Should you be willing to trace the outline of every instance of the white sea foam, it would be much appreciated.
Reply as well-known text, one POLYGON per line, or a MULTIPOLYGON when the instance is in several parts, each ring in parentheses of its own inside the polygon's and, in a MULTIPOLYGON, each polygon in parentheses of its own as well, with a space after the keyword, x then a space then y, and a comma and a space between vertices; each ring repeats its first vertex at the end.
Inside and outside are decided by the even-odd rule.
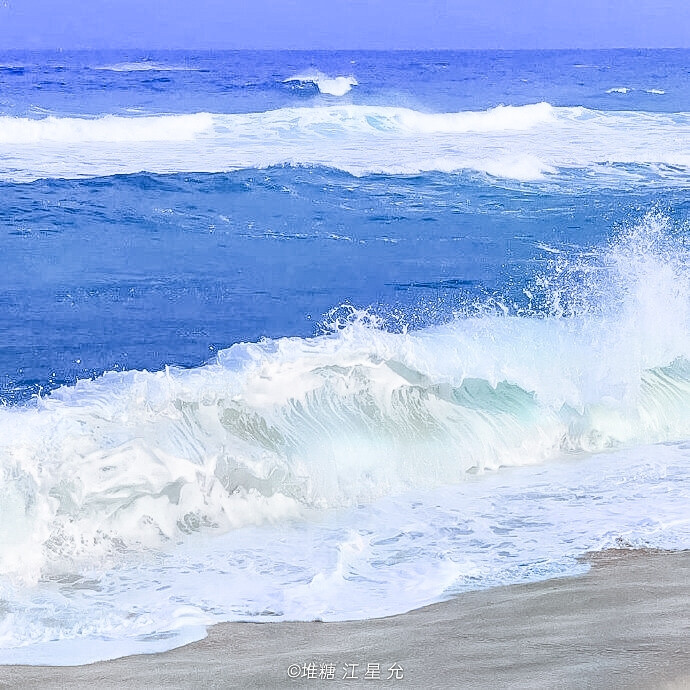
POLYGON ((659 89, 648 89, 647 88, 646 93, 657 95, 663 95, 665 94, 665 90, 659 89))
POLYGON ((31 407, 0 408, 0 592, 6 609, 0 631, 0 661, 73 663, 178 644, 202 634, 204 624, 230 619, 360 618, 402 611, 472 587, 553 576, 579 567, 573 558, 588 549, 613 545, 616 540, 676 548, 690 547, 690 455, 687 444, 589 457, 597 453, 655 442, 675 442, 690 438, 690 259, 681 230, 652 213, 640 225, 621 232, 608 246, 571 261, 558 254, 529 289, 531 304, 515 315, 497 315, 495 305, 476 305, 442 327, 391 334, 365 312, 332 322, 325 335, 238 344, 219 353, 216 361, 195 369, 115 373, 60 389, 31 407))
POLYGON ((213 115, 203 114, 176 115, 157 117, 121 117, 110 115, 92 119, 76 118, 62 118, 51 116, 39 119, 30 119, 0 116, 0 145, 57 145, 73 146, 77 144, 99 144, 103 143, 112 145, 145 142, 168 142, 195 141, 199 136, 212 133, 214 126, 213 115))
POLYGON ((344 95, 350 91, 352 87, 358 84, 356 78, 352 76, 341 76, 331 77, 319 71, 313 71, 299 74, 285 79, 284 83, 296 82, 303 83, 314 83, 322 94, 330 95, 339 97, 344 95))
POLYGON ((613 94, 611 93, 625 94, 630 92, 634 89, 632 89, 628 87, 614 87, 607 90, 606 93, 613 94))
POLYGON ((278 165, 317 165, 335 167, 357 175, 370 173, 411 174, 423 171, 471 170, 522 180, 537 180, 566 168, 602 170, 626 176, 617 164, 647 166, 655 173, 686 183, 690 157, 690 114, 597 111, 583 108, 558 108, 542 103, 518 107, 506 106, 480 112, 426 113, 403 108, 352 105, 306 108, 288 108, 261 113, 168 115, 121 117, 110 115, 98 118, 0 118, 0 179, 29 180, 44 177, 77 177, 140 172, 213 172, 278 165))
POLYGON ((120 547, 160 545, 187 531, 210 525, 223 529, 298 516, 303 509, 344 506, 415 486, 430 486, 461 481, 466 473, 543 462, 565 451, 597 451, 623 445, 680 439, 690 436, 690 284, 687 249, 673 238, 664 220, 650 216, 643 225, 623 236, 602 255, 570 263, 559 255, 531 289, 531 298, 548 317, 531 315, 531 306, 523 316, 474 315, 441 326, 399 335, 372 326, 369 317, 333 326, 333 333, 309 339, 293 338, 236 345, 218 355, 217 361, 196 369, 114 373, 56 391, 33 408, 0 409, 0 459, 4 472, 1 573, 33 582, 49 569, 113 556, 120 547))
POLYGON ((232 531, 214 539, 198 538, 161 553, 142 553, 102 572, 99 568, 52 577, 25 591, 3 583, 2 593, 7 613, 0 627, 0 663, 78 664, 125 655, 161 651, 203 637, 205 626, 226 620, 346 620, 390 615, 422 606, 469 589, 582 573, 587 567, 576 560, 583 552, 624 545, 682 549, 690 547, 690 521, 686 512, 690 491, 690 446, 665 444, 509 470, 433 490, 418 489, 365 505, 282 525, 279 529, 252 527, 232 531))

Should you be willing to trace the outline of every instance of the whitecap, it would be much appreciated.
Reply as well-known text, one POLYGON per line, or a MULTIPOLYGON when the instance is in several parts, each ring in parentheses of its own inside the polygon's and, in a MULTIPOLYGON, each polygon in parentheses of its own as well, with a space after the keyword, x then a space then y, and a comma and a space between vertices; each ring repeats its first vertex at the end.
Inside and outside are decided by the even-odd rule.
POLYGON ((358 85, 356 78, 352 76, 340 76, 332 77, 318 71, 299 74, 285 79, 283 83, 297 82, 302 84, 307 83, 311 83, 315 84, 321 93, 328 95, 339 97, 344 95, 350 91, 352 87, 358 85))
POLYGON ((354 174, 414 174, 419 172, 472 170, 500 177, 529 181, 556 175, 563 169, 606 171, 610 178, 627 179, 623 165, 647 166, 653 174, 663 174, 667 179, 684 181, 690 164, 690 115, 683 113, 662 113, 602 111, 541 103, 522 106, 500 106, 483 111, 428 113, 401 107, 346 105, 288 108, 252 113, 198 113, 182 115, 106 116, 86 118, 48 116, 41 118, 0 117, 0 179, 22 181, 45 177, 71 178, 133 173, 214 172, 281 165, 326 166, 354 174))

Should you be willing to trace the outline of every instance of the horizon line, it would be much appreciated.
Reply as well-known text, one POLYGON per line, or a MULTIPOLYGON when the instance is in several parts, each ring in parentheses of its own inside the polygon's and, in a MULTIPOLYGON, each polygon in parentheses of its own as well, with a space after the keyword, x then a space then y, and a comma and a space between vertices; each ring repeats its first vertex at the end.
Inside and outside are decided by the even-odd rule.
POLYGON ((555 52, 582 51, 650 50, 690 50, 690 46, 610 46, 524 47, 434 47, 408 48, 360 47, 318 47, 304 48, 282 47, 243 47, 147 46, 124 46, 74 46, 70 47, 60 46, 0 46, 0 50, 23 50, 46 51, 94 51, 103 50, 180 51, 216 52, 361 52, 520 52, 549 51, 555 52))

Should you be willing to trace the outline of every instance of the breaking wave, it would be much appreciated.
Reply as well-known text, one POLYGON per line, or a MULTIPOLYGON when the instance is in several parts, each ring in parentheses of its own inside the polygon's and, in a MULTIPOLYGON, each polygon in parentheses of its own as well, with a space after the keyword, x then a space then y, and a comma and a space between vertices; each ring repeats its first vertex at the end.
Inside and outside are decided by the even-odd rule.
POLYGON ((314 84, 322 94, 330 95, 339 97, 344 95, 349 92, 352 88, 358 84, 357 80, 352 76, 341 76, 331 77, 319 71, 313 71, 315 72, 303 73, 285 79, 284 83, 314 84))
POLYGON ((79 118, 64 118, 49 116, 42 119, 33 119, 9 117, 0 117, 0 145, 62 144, 67 145, 100 143, 115 144, 145 142, 163 142, 190 141, 212 130, 214 125, 213 116, 206 114, 183 115, 150 117, 124 117, 108 115, 93 119, 79 118))
POLYGON ((134 117, 62 118, 51 116, 40 119, 0 117, 0 179, 22 181, 46 177, 68 178, 132 173, 215 172, 280 165, 309 165, 337 168, 359 176, 368 173, 411 174, 427 171, 448 172, 470 170, 521 180, 538 180, 566 169, 605 170, 610 176, 625 175, 624 166, 645 166, 655 174, 686 184, 690 158, 690 114, 593 111, 581 107, 563 108, 543 103, 523 106, 501 106, 481 112, 429 113, 402 108, 356 105, 304 108, 286 108, 262 113, 163 115, 134 117))
POLYGON ((499 468, 547 462, 573 452, 595 452, 635 444, 684 439, 690 435, 690 265, 682 233, 661 216, 650 214, 643 223, 618 235, 609 245, 569 262, 559 256, 526 292, 529 301, 519 309, 499 303, 467 306, 448 324, 418 331, 390 332, 372 315, 352 309, 347 319, 333 319, 326 333, 312 338, 287 338, 234 345, 202 368, 112 373, 59 390, 29 406, 0 409, 0 498, 2 506, 0 573, 22 582, 119 558, 121 553, 164 544, 200 530, 226 531, 238 526, 298 518, 304 510, 352 505, 411 488, 462 482, 466 476, 499 468))

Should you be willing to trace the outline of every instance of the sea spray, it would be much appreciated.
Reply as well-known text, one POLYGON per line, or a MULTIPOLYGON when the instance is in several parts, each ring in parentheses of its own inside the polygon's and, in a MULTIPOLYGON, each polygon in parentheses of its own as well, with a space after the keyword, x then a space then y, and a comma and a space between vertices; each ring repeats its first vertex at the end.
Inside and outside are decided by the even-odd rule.
POLYGON ((374 316, 355 311, 347 321, 335 320, 331 333, 311 338, 287 338, 235 345, 219 353, 216 361, 198 368, 114 373, 59 389, 30 406, 0 409, 4 547, 0 559, 0 572, 20 581, 36 581, 46 574, 84 567, 135 549, 162 547, 198 530, 222 532, 239 526, 297 518, 304 509, 344 507, 418 487, 459 483, 470 473, 547 462, 576 451, 596 452, 628 445, 685 439, 690 433, 690 283, 683 235, 658 214, 650 214, 637 226, 620 232, 608 245, 566 265, 558 260, 533 282, 533 302, 519 314, 469 313, 440 326, 399 333, 388 332, 374 316))

